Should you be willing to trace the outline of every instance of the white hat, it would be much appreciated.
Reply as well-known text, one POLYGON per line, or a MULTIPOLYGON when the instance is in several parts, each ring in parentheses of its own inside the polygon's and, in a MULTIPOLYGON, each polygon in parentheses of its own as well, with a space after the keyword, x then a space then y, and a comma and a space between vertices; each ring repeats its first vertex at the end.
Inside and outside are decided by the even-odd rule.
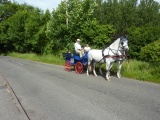
POLYGON ((80 41, 80 39, 77 39, 77 41, 80 41))

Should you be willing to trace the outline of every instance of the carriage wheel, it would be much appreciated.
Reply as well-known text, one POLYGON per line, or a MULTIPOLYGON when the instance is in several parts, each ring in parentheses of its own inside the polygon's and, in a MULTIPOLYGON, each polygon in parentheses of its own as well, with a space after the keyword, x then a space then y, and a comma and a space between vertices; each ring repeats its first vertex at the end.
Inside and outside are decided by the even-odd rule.
POLYGON ((77 62, 75 66, 75 69, 76 73, 81 74, 83 71, 83 66, 81 62, 77 62))
POLYGON ((71 71, 71 64, 69 60, 67 60, 66 62, 65 60, 64 69, 67 71, 71 71))

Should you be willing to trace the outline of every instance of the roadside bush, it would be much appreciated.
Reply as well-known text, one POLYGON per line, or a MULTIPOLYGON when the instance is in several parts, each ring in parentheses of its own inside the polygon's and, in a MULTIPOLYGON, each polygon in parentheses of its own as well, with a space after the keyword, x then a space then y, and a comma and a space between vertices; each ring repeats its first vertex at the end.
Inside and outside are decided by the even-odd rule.
POLYGON ((146 46, 141 48, 140 57, 140 59, 145 61, 152 62, 160 62, 160 40, 159 40, 157 41, 156 41, 147 45, 146 46))

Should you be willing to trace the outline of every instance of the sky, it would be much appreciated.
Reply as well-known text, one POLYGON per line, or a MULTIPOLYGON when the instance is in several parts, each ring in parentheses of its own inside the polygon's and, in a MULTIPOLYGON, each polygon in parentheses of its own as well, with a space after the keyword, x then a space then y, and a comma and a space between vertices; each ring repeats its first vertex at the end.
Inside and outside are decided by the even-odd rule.
MULTIPOLYGON (((55 10, 58 6, 59 3, 60 5, 61 1, 65 1, 63 0, 10 0, 13 2, 14 1, 20 4, 27 3, 29 5, 33 5, 31 6, 37 7, 45 11, 45 10, 49 9, 50 12, 52 12, 54 7, 55 10)), ((159 2, 160 4, 160 0, 153 0, 159 2)))
POLYGON ((61 1, 64 1, 62 0, 10 0, 12 3, 13 1, 18 3, 21 4, 27 3, 27 4, 32 6, 37 7, 45 11, 45 10, 49 9, 50 12, 52 12, 54 7, 55 10, 58 6, 59 3, 60 5, 61 1))

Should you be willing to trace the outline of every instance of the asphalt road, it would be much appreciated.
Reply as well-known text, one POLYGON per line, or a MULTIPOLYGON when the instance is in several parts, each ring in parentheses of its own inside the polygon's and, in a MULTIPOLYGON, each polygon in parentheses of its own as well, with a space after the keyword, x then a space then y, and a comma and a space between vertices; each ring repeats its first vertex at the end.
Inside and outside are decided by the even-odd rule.
POLYGON ((75 73, 75 71, 69 72, 65 71, 62 66, 53 65, 47 64, 26 60, 19 59, 5 56, 0 56, 0 74, 2 74, 8 82, 12 88, 30 120, 160 120, 160 85, 131 79, 123 78, 119 79, 113 76, 112 77, 110 82, 106 81, 102 76, 95 77, 92 75, 86 77, 86 73, 80 75, 75 73))

